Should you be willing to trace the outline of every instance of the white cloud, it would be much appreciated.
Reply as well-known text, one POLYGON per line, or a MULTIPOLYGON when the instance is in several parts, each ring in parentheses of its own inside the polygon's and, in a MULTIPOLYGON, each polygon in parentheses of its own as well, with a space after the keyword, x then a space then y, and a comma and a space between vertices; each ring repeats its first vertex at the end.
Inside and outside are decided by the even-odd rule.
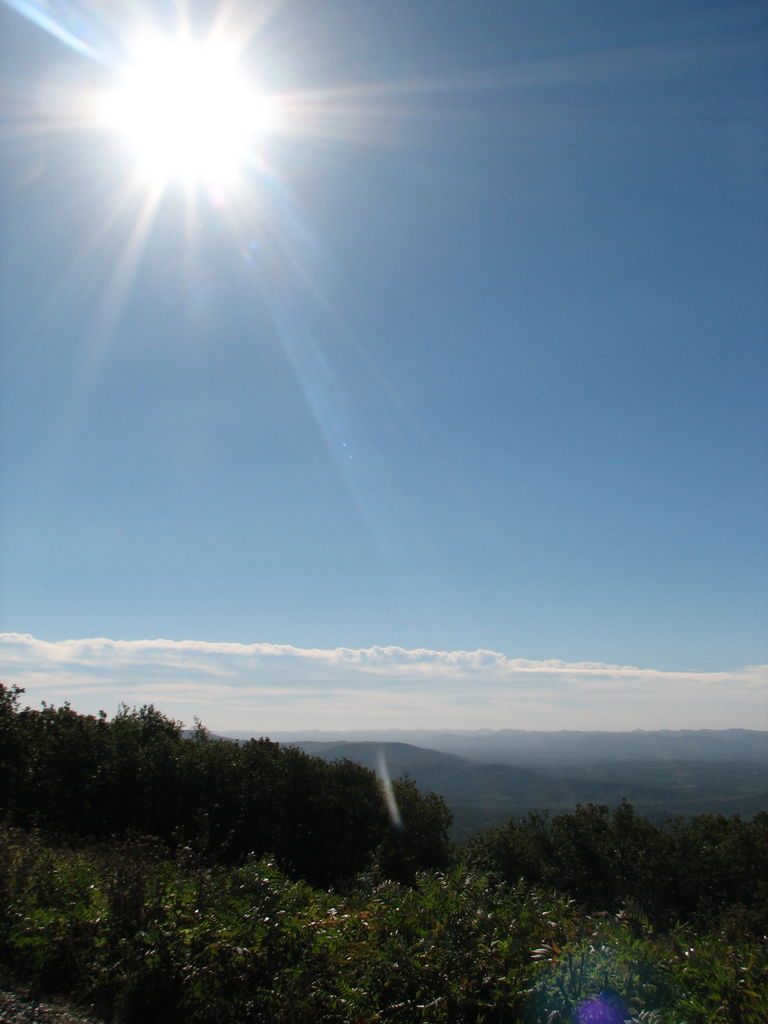
POLYGON ((196 714, 211 728, 269 730, 319 728, 469 728, 591 729, 768 727, 768 672, 765 666, 747 666, 720 672, 671 671, 594 662, 532 661, 489 650, 440 651, 383 646, 365 648, 305 649, 286 644, 92 638, 48 642, 28 634, 0 634, 0 671, 5 682, 24 686, 28 703, 70 701, 77 710, 113 712, 119 704, 153 703, 166 713, 189 723, 196 714))

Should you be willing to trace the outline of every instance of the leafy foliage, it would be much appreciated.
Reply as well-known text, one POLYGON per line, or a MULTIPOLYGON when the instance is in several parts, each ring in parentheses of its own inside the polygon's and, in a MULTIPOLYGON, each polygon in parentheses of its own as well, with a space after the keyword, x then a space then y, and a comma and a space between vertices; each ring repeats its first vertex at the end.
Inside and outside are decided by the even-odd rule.
POLYGON ((211 738, 199 724, 190 738, 154 708, 122 709, 114 718, 78 716, 71 708, 20 709, 21 690, 0 688, 0 795, 5 824, 0 826, 0 961, 9 977, 42 992, 65 992, 118 1024, 378 1024, 416 1021, 428 1024, 761 1024, 768 1019, 768 951, 766 944, 768 813, 746 821, 709 816, 655 826, 624 805, 613 812, 591 804, 552 818, 536 814, 475 837, 461 850, 446 841, 450 816, 442 800, 402 778, 392 784, 403 827, 390 824, 374 774, 348 761, 327 763, 265 740, 238 745, 211 738))
POLYGON ((658 934, 646 920, 625 912, 588 914, 564 896, 503 881, 465 866, 417 875, 412 885, 364 877, 342 895, 292 880, 269 859, 250 860, 237 867, 206 865, 186 849, 168 857, 156 843, 145 840, 75 849, 48 846, 36 836, 5 828, 0 834, 3 891, 0 954, 13 975, 40 990, 65 990, 122 1024, 214 1024, 426 1022, 548 1024, 618 1018, 589 1016, 590 1007, 613 1004, 622 1008, 623 1020, 661 1024, 762 1024, 768 1013, 768 960, 764 940, 713 933, 700 936, 683 926, 658 934))
POLYGON ((614 810, 592 804, 577 807, 572 813, 553 817, 534 815, 476 835, 466 846, 466 857, 479 868, 498 871, 511 883, 521 878, 566 892, 593 910, 609 910, 624 905, 636 906, 658 927, 668 928, 678 921, 688 921, 706 928, 734 918, 757 934, 768 931, 768 813, 760 812, 751 821, 707 815, 687 820, 675 819, 660 826, 638 817, 627 803, 614 810))
POLYGON ((200 725, 190 738, 183 738, 181 724, 165 717, 151 705, 132 710, 124 706, 110 722, 103 713, 96 717, 77 714, 69 706, 20 709, 21 691, 0 686, 0 815, 7 823, 69 841, 150 834, 173 848, 187 846, 222 863, 237 863, 248 856, 270 854, 290 873, 322 885, 338 883, 369 866, 376 854, 392 877, 411 877, 415 871, 446 864, 450 816, 440 796, 422 794, 405 780, 396 783, 407 828, 401 834, 390 824, 375 773, 346 759, 330 763, 264 739, 239 744, 211 737, 200 725))

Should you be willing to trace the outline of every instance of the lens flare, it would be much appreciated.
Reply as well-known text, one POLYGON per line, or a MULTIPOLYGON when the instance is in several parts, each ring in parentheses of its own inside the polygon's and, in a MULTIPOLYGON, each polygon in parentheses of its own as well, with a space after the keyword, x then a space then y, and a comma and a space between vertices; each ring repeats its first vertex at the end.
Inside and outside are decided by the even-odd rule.
POLYGON ((403 829, 403 824, 396 798, 383 747, 379 752, 377 768, 377 774, 381 787, 387 809, 392 825, 399 831, 403 829))
POLYGON ((627 1010, 621 997, 615 992, 606 990, 595 996, 588 999, 581 1003, 576 1012, 575 1021, 579 1024, 623 1024, 627 1015, 627 1010))

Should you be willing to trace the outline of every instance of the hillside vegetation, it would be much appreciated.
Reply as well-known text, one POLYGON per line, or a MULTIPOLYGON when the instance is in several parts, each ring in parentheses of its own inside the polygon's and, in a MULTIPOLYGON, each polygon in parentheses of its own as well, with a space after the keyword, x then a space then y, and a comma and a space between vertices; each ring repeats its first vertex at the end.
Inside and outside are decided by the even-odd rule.
POLYGON ((194 853, 224 864, 240 863, 246 856, 272 855, 281 869, 319 886, 339 883, 370 867, 373 859, 391 877, 408 881, 417 870, 447 865, 450 814, 441 797, 421 794, 411 781, 396 780, 394 792, 403 828, 392 828, 374 772, 348 760, 325 761, 263 739, 237 744, 212 738, 200 724, 189 739, 183 738, 181 726, 149 705, 132 711, 124 707, 111 719, 77 714, 71 707, 20 708, 20 691, 0 686, 0 807, 7 823, 66 841, 150 835, 174 850, 188 846, 194 853))
POLYGON ((129 1024, 282 1024, 405 1022, 492 1022, 601 1024, 763 1024, 768 1018, 768 813, 748 821, 709 815, 654 825, 625 804, 614 810, 590 804, 557 816, 531 815, 476 835, 459 847, 448 843, 449 814, 442 800, 401 779, 392 786, 402 825, 390 814, 373 771, 343 760, 330 763, 262 739, 241 745, 211 738, 200 725, 185 739, 180 726, 151 707, 121 710, 113 719, 79 715, 69 707, 22 708, 19 690, 0 687, 0 958, 9 982, 70 995, 108 1019, 129 1024))
POLYGON ((659 822, 678 815, 743 814, 748 816, 768 808, 768 733, 731 730, 723 737, 707 731, 693 733, 609 734, 610 743, 600 734, 546 734, 538 746, 526 734, 494 733, 489 744, 487 734, 456 735, 437 732, 425 739, 435 747, 423 748, 409 743, 385 741, 290 741, 302 750, 330 761, 343 758, 374 768, 384 762, 392 776, 407 775, 421 788, 442 795, 453 815, 452 838, 460 839, 475 831, 533 811, 567 812, 579 803, 596 803, 617 807, 625 800, 643 815, 659 822), (439 747, 458 738, 466 745, 466 755, 448 753, 439 747), (646 751, 643 759, 629 760, 626 754, 646 751), (488 761, 488 749, 498 752, 499 762, 488 761), (617 740, 619 734, 625 738, 624 749, 617 740), (740 757, 736 757, 739 739, 742 743, 740 757), (540 760, 547 752, 553 760, 540 760))

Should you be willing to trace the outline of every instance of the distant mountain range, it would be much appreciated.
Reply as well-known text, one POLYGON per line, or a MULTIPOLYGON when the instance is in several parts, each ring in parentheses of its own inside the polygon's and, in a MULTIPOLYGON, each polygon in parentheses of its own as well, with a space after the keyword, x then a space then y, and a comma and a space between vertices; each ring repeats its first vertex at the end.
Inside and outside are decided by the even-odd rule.
MULTIPOLYGON (((539 764, 593 762, 597 760, 628 761, 664 758, 668 759, 710 761, 768 760, 768 732, 742 729, 723 730, 678 730, 616 732, 493 730, 467 731, 406 731, 392 730, 359 732, 279 732, 270 734, 270 738, 282 743, 325 742, 398 742, 464 756, 473 760, 506 764, 539 764)), ((251 737, 254 733, 232 733, 236 738, 251 737)))
MULTIPOLYGON (((673 816, 709 813, 750 815, 768 808, 768 732, 748 730, 705 730, 614 733, 600 732, 532 732, 505 730, 476 732, 274 733, 269 738, 330 760, 346 758, 395 777, 407 775, 423 790, 441 794, 453 812, 455 837, 534 811, 565 812, 579 803, 593 802, 615 807, 625 798, 639 813, 656 820, 673 816)), ((231 738, 250 739, 251 733, 235 733, 231 738)))

